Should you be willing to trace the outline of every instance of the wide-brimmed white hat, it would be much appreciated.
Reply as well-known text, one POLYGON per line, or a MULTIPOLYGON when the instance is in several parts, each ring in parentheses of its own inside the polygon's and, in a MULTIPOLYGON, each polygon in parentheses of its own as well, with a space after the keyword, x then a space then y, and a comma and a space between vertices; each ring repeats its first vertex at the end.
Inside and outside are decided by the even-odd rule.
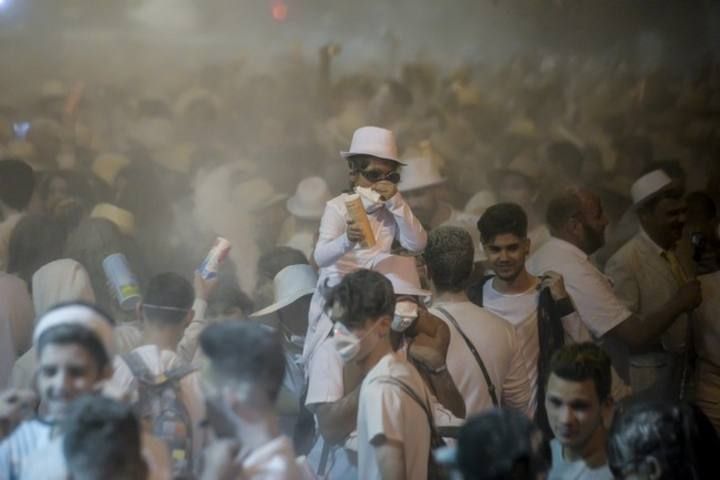
POLYGON ((324 211, 325 205, 331 198, 329 188, 325 180, 319 177, 311 177, 303 179, 298 185, 296 192, 293 196, 288 199, 286 205, 288 210, 293 216, 305 219, 320 219, 324 211))
POLYGON ((399 191, 403 192, 407 192, 438 185, 447 181, 440 173, 437 165, 432 156, 432 151, 427 148, 421 148, 417 149, 413 148, 407 152, 403 159, 406 164, 403 168, 401 174, 401 180, 398 186, 399 191))
POLYGON ((281 270, 274 278, 274 297, 275 303, 252 314, 251 317, 259 317, 273 313, 291 304, 302 297, 308 295, 313 294, 316 287, 318 278, 314 269, 309 265, 298 264, 289 266, 281 270))
POLYGON ((257 177, 243 182, 234 188, 232 194, 232 202, 238 205, 242 205, 244 209, 251 212, 255 212, 274 205, 279 202, 286 199, 287 195, 282 193, 278 193, 272 185, 267 180, 257 177))
POLYGON ((672 179, 663 171, 658 169, 644 175, 634 182, 631 188, 631 194, 634 206, 637 206, 649 200, 667 188, 672 184, 672 179))
POLYGON ((391 281, 395 295, 406 295, 417 296, 426 298, 433 294, 429 291, 421 288, 420 279, 417 270, 415 258, 410 256, 388 255, 383 257, 375 263, 373 270, 384 275, 387 279, 391 281))
POLYGON ((379 158, 396 162, 401 163, 398 159, 398 152, 396 140, 392 131, 383 128, 371 126, 366 126, 356 129, 352 138, 350 149, 339 153, 344 159, 356 155, 368 155, 379 158))

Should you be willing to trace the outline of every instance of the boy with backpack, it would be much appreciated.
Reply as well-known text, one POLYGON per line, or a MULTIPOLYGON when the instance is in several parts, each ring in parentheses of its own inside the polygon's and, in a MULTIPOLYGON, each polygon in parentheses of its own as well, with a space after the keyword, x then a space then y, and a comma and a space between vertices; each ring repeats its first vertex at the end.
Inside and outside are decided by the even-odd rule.
POLYGON ((173 478, 192 478, 202 450, 202 433, 200 425, 204 417, 204 405, 198 374, 193 367, 181 360, 175 351, 186 327, 192 321, 194 313, 192 309, 194 298, 193 288, 187 280, 174 273, 164 273, 151 278, 143 301, 138 308, 138 315, 142 320, 145 344, 116 359, 112 384, 129 397, 139 418, 147 429, 166 444, 170 453, 173 470, 173 478))

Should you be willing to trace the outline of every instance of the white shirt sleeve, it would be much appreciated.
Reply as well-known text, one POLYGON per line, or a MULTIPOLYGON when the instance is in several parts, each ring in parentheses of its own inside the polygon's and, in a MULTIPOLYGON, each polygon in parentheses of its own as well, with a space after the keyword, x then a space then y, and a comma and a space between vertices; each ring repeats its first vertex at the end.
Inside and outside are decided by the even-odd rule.
POLYGON ((341 358, 335 348, 332 341, 328 338, 321 343, 312 357, 309 367, 308 378, 308 389, 306 399, 306 405, 309 406, 315 404, 332 403, 344 398, 343 368, 344 366, 341 358))
POLYGON ((348 252, 353 249, 354 245, 348 238, 346 234, 347 225, 347 221, 344 215, 333 205, 328 203, 322 216, 317 244, 314 251, 314 257, 315 261, 320 268, 327 268, 335 263, 348 252))
POLYGON ((392 198, 385 202, 386 209, 393 215, 398 228, 397 236, 398 240, 403 247, 411 252, 419 253, 423 251, 427 243, 427 234, 420 222, 415 216, 407 203, 398 191, 392 198))
POLYGON ((177 355, 186 363, 191 363, 194 359, 201 333, 207 325, 205 315, 207 307, 207 302, 201 298, 196 298, 193 304, 194 316, 192 321, 185 330, 184 334, 177 347, 177 355))
POLYGON ((600 338, 632 315, 628 309, 615 294, 608 279, 599 271, 588 265, 588 268, 580 268, 573 275, 573 282, 568 287, 568 291, 576 306, 579 314, 584 324, 596 339, 600 338))

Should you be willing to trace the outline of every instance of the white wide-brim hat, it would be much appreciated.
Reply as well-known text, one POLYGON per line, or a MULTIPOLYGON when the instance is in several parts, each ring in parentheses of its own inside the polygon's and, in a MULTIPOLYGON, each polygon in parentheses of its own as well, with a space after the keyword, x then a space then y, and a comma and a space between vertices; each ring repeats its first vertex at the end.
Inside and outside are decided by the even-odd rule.
POLYGON ((440 174, 439 170, 432 157, 426 149, 413 149, 411 154, 404 158, 406 164, 401 171, 401 180, 397 187, 400 192, 407 192, 435 186, 445 183, 448 180, 440 174))
POLYGON ((634 182, 631 188, 631 196, 633 201, 633 205, 636 207, 646 202, 654 197, 662 191, 668 188, 672 183, 672 179, 663 171, 658 169, 644 175, 634 182))
POLYGON ((396 140, 392 131, 383 128, 371 126, 364 126, 354 131, 349 151, 341 151, 340 154, 343 158, 348 158, 355 155, 367 155, 396 162, 401 163, 398 158, 398 152, 396 140))
POLYGON ((258 317, 267 315, 275 312, 291 304, 304 296, 313 294, 317 285, 318 277, 316 272, 310 265, 302 264, 288 266, 281 271, 274 277, 274 295, 275 303, 252 314, 251 317, 258 317))
POLYGON ((302 180, 298 185, 296 192, 293 196, 288 199, 286 205, 288 210, 293 216, 304 219, 319 220, 323 215, 326 203, 332 198, 329 188, 325 180, 319 177, 311 177, 302 180))
POLYGON ((421 288, 420 279, 417 270, 415 257, 394 255, 387 254, 380 257, 375 264, 373 270, 384 275, 387 279, 391 281, 395 295, 408 295, 426 298, 433 294, 429 291, 421 288))

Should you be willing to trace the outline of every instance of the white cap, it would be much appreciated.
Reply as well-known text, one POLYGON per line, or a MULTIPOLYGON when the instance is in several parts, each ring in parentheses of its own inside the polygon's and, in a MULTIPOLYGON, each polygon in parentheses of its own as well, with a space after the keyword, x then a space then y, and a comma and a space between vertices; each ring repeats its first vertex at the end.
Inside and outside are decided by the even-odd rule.
POLYGON ((81 304, 71 304, 53 309, 48 312, 40 318, 35 328, 33 335, 33 345, 37 346, 39 339, 44 332, 54 327, 64 325, 77 325, 85 328, 93 333, 104 348, 109 359, 112 359, 116 351, 113 326, 110 320, 89 306, 81 304))
POLYGON ((304 178, 298 185, 296 192, 293 196, 288 199, 286 205, 289 212, 296 217, 306 219, 320 219, 324 211, 325 205, 331 198, 329 188, 325 180, 319 177, 304 178))
POLYGON ((634 182, 631 188, 631 194, 634 206, 636 206, 648 200, 672 183, 672 179, 662 170, 655 170, 644 175, 634 182))
POLYGON ((281 270, 274 278, 274 297, 275 303, 250 315, 256 317, 267 315, 277 311, 291 304, 302 297, 308 295, 313 294, 317 284, 318 278, 314 269, 309 265, 298 264, 289 266, 281 270))
POLYGON ((382 159, 394 161, 400 163, 398 159, 398 152, 395 137, 392 131, 383 128, 371 126, 367 126, 356 129, 353 135, 350 148, 347 152, 339 152, 344 159, 356 155, 370 155, 382 159))

